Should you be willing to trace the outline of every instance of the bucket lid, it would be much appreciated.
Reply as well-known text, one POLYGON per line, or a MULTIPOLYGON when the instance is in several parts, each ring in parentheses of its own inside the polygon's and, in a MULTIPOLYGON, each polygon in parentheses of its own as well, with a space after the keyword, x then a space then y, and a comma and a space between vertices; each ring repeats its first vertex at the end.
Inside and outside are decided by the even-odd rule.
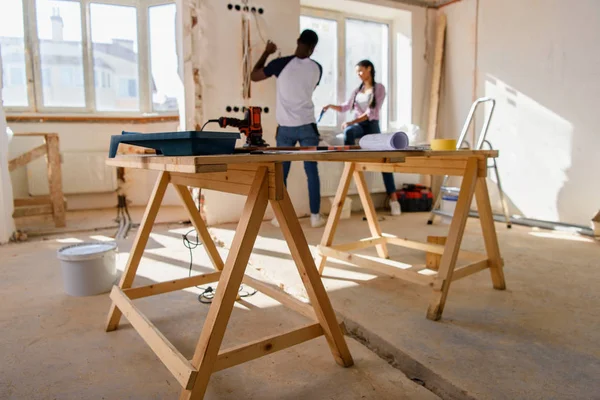
POLYGON ((58 250, 57 255, 60 260, 73 261, 93 259, 101 257, 105 253, 116 250, 118 244, 109 242, 85 242, 64 247, 58 250))

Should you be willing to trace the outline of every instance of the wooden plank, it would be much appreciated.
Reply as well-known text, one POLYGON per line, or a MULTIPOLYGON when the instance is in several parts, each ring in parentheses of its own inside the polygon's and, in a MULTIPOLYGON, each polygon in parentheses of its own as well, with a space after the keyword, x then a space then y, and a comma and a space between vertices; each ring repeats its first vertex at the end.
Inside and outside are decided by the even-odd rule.
POLYGON ((128 298, 135 299, 162 294, 187 288, 194 286, 215 282, 219 280, 221 272, 215 272, 213 273, 203 274, 171 281, 162 282, 140 287, 125 289, 123 291, 128 298))
POLYGON ((262 168, 257 171, 255 180, 243 210, 242 215, 238 224, 232 245, 218 284, 219 288, 216 292, 211 305, 192 359, 192 365, 200 370, 192 391, 183 391, 180 398, 189 399, 202 399, 204 395, 217 358, 218 354, 240 285, 266 209, 268 198, 267 168, 262 168))
MULTIPOLYGON (((436 138, 440 98, 441 79, 443 62, 445 35, 447 20, 446 15, 442 13, 438 16, 437 23, 436 41, 435 43, 433 65, 429 103, 429 111, 426 141, 429 143, 436 138)), ((423 174, 420 181, 426 186, 431 187, 432 180, 430 174, 423 174)))
POLYGON ((155 170, 173 172, 192 173, 215 172, 227 171, 227 165, 222 163, 200 165, 195 163, 195 157, 169 157, 157 156, 135 155, 122 155, 106 159, 106 165, 120 167, 155 170))
MULTIPOLYGON (((321 245, 326 246, 332 245, 344 204, 355 168, 355 163, 346 162, 340 179, 340 183, 336 191, 336 194, 334 198, 321 241, 321 245)), ((316 265, 320 275, 323 271, 326 263, 326 257, 318 255, 316 262, 316 265)))
POLYGON ((448 168, 426 167, 415 166, 389 165, 381 164, 381 167, 377 168, 372 168, 368 169, 362 168, 359 170, 364 171, 371 171, 375 170, 379 172, 404 173, 418 174, 431 175, 438 175, 461 176, 464 174, 464 169, 452 168, 448 168))
POLYGON ((334 249, 329 247, 319 246, 318 248, 320 253, 330 257, 356 265, 360 267, 376 271, 385 274, 413 283, 427 286, 431 286, 434 278, 431 276, 420 274, 411 269, 401 269, 392 265, 367 258, 361 255, 356 254, 352 254, 334 249))
POLYGON ((475 194, 477 203, 477 207, 487 255, 490 261, 490 272, 493 283, 493 287, 498 290, 505 290, 506 286, 503 268, 504 263, 501 257, 493 217, 486 180, 485 178, 479 178, 477 181, 475 194))
MULTIPOLYGON (((441 259, 441 255, 433 252, 426 252, 426 265, 430 270, 438 271, 441 259)), ((447 237, 445 236, 427 236, 427 242, 429 243, 441 245, 445 245, 447 237)))
POLYGON ((310 319, 317 319, 313 308, 310 304, 305 303, 289 294, 284 291, 275 285, 270 283, 258 280, 247 275, 244 275, 243 282, 248 285, 269 297, 279 302, 283 305, 305 316, 310 319))
MULTIPOLYGON (((418 250, 424 251, 436 254, 444 254, 445 250, 445 246, 431 243, 424 243, 396 237, 390 234, 384 233, 382 234, 386 239, 388 244, 391 244, 413 249, 418 250)), ((480 253, 473 252, 462 250, 458 253, 461 258, 472 259, 478 260, 484 255, 480 253)))
POLYGON ((117 305, 123 314, 139 334, 167 368, 184 388, 190 388, 193 384, 196 378, 197 372, 191 364, 135 306, 120 288, 113 286, 110 296, 111 300, 117 305))
POLYGON ((62 186, 62 178, 61 163, 59 145, 59 139, 58 135, 46 135, 47 155, 47 168, 50 196, 53 212, 53 218, 56 227, 62 227, 66 226, 66 214, 63 189, 62 186))
MULTIPOLYGON (((239 171, 228 172, 195 174, 177 173, 175 172, 171 173, 171 183, 180 185, 196 187, 208 189, 247 196, 251 189, 253 172, 239 171)), ((277 191, 275 183, 275 174, 268 174, 268 183, 269 199, 277 199, 277 191)))
POLYGON ((210 233, 195 204, 187 187, 180 185, 174 185, 175 189, 184 205, 186 209, 194 227, 198 233, 213 265, 217 270, 221 271, 224 265, 223 261, 217 249, 210 233))
POLYGON ((52 206, 49 204, 41 205, 25 207, 18 207, 14 209, 13 214, 13 218, 19 218, 32 216, 47 215, 51 215, 53 212, 52 206))
POLYGON ((323 329, 319 323, 313 323, 287 333, 269 336, 255 341, 251 343, 234 347, 220 352, 214 368, 215 372, 241 364, 264 356, 302 343, 320 336, 324 333, 323 329))
MULTIPOLYGON (((7 122, 26 122, 41 123, 46 122, 75 123, 107 123, 130 124, 144 124, 162 122, 179 122, 179 115, 163 115, 143 117, 137 117, 133 116, 129 117, 116 117, 96 115, 94 116, 72 116, 50 115, 45 115, 41 116, 37 115, 8 115, 6 118, 7 122)), ((16 134, 14 135, 44 136, 44 133, 30 133, 28 134, 16 134)))
POLYGON ((455 281, 476 273, 485 269, 489 268, 489 259, 485 259, 480 261, 469 264, 461 267, 454 270, 452 277, 452 281, 455 281))
POLYGON ((206 180, 190 174, 182 174, 172 173, 170 181, 172 184, 186 186, 195 187, 229 193, 247 196, 251 189, 250 185, 235 183, 231 183, 223 181, 218 181, 206 180))
POLYGON ((272 206, 295 263, 304 285, 308 296, 323 330, 332 354, 337 363, 342 366, 348 367, 354 364, 353 360, 342 332, 338 324, 336 316, 320 276, 317 270, 311 253, 287 191, 285 191, 283 201, 271 201, 272 206))
POLYGON ((449 290, 457 258, 459 253, 462 240, 477 180, 477 160, 472 158, 469 162, 463 178, 453 218, 450 227, 444 253, 441 262, 438 274, 433 286, 433 293, 427 313, 427 318, 433 320, 438 320, 441 318, 449 290))
POLYGON ((427 141, 429 142, 436 137, 438 118, 442 68, 444 53, 445 35, 447 20, 446 15, 442 13, 438 16, 436 38, 434 53, 434 60, 431 85, 428 122, 427 141))
POLYGON ((47 205, 51 204, 51 200, 49 196, 35 196, 37 197, 20 198, 14 199, 14 207, 34 206, 41 205, 47 205))
POLYGON ((490 157, 498 157, 498 151, 492 150, 419 151, 415 150, 389 151, 378 151, 352 150, 350 151, 326 152, 328 151, 260 154, 241 154, 206 156, 171 157, 148 155, 119 155, 106 161, 108 165, 116 166, 190 173, 227 171, 227 164, 236 164, 273 163, 287 161, 358 162, 377 163, 384 163, 393 158, 426 157, 430 156, 441 157, 463 157, 467 156, 490 157), (198 167, 202 165, 221 165, 221 169, 213 170, 204 170, 198 167))
POLYGON ((375 246, 376 245, 388 242, 386 237, 373 237, 362 239, 358 241, 328 246, 336 250, 342 251, 346 251, 357 250, 375 246))
MULTIPOLYGON (((359 196, 367 219, 371 235, 375 237, 381 237, 382 235, 381 229, 378 222, 376 213, 363 172, 361 171, 354 171, 354 178, 359 196)), ((380 257, 386 259, 389 257, 386 243, 376 245, 377 252, 380 257)))
POLYGON ((9 173, 20 167, 24 166, 29 163, 47 154, 47 147, 45 143, 9 161, 9 173))
MULTIPOLYGON (((169 181, 168 173, 162 171, 158 177, 143 217, 131 250, 129 256, 126 266, 118 286, 122 289, 127 289, 131 287, 135 278, 137 270, 145 248, 157 214, 169 181)), ((120 311, 113 302, 109 311, 106 327, 107 332, 112 331, 117 329, 121 315, 120 311)))
MULTIPOLYGON (((13 133, 13 136, 18 137, 41 137, 58 136, 58 134, 56 133, 33 132, 16 132, 18 133, 13 133)), ((39 120, 40 117, 35 117, 39 120)), ((7 119, 8 121, 8 116, 7 119)))

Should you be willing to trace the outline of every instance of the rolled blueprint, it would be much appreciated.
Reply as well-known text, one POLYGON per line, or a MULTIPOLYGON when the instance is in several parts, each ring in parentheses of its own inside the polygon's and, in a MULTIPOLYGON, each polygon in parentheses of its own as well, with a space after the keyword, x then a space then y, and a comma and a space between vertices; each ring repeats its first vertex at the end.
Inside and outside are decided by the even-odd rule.
POLYGON ((359 142, 361 149, 372 150, 401 150, 407 148, 409 144, 409 140, 407 134, 401 131, 398 132, 390 133, 369 134, 362 137, 359 142))

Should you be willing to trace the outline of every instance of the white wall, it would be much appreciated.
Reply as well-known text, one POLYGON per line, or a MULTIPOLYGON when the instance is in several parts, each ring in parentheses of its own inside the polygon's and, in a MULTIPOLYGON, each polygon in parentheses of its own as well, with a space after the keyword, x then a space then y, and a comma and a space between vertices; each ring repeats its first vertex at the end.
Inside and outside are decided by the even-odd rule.
MULTIPOLYGON (((252 98, 245 104, 241 95, 242 80, 241 61, 242 50, 241 31, 241 12, 227 10, 227 3, 220 0, 204 0, 199 11, 198 25, 203 33, 200 47, 204 50, 200 57, 200 73, 203 85, 203 112, 205 120, 227 115, 241 118, 243 113, 227 114, 225 110, 228 105, 235 106, 253 105, 270 108, 270 112, 263 115, 264 138, 270 145, 275 145, 275 78, 251 84, 252 98)), ((300 1, 264 0, 260 2, 249 1, 248 5, 264 8, 264 14, 258 18, 264 39, 271 39, 278 45, 282 55, 293 54, 299 32, 300 1)), ((246 197, 205 190, 205 200, 207 223, 214 224, 238 220, 246 197)), ((308 209, 308 197, 306 187, 299 184, 289 186, 290 195, 298 212, 308 209)), ((264 45, 258 33, 255 20, 251 24, 252 54, 252 63, 256 62, 262 53, 264 45)), ((289 179, 293 182, 304 182, 306 178, 301 164, 293 166, 289 179)), ((244 143, 240 139, 238 147, 244 143)))
POLYGON ((562 0, 523 2, 519 0, 479 0, 478 18, 476 0, 464 0, 439 10, 448 14, 448 43, 442 102, 442 125, 446 130, 444 136, 456 137, 472 100, 473 80, 468 71, 477 63, 476 94, 496 97, 497 105, 488 138, 500 152, 499 164, 504 189, 511 201, 512 211, 528 217, 587 225, 600 206, 600 188, 596 176, 600 168, 600 159, 596 156, 600 147, 598 100, 600 93, 600 54, 597 50, 600 33, 600 2, 593 0, 566 1, 562 0), (478 26, 476 60, 473 43, 475 22, 478 26))
MULTIPOLYGON (((264 16, 259 19, 264 35, 276 42, 284 56, 294 51, 299 29, 300 5, 336 10, 345 10, 351 13, 380 18, 384 16, 394 21, 394 35, 405 35, 405 46, 412 45, 412 87, 406 89, 411 95, 401 97, 404 102, 412 101, 411 121, 398 121, 402 123, 409 122, 421 125, 427 75, 426 43, 427 13, 425 9, 384 0, 366 2, 362 1, 329 0, 316 2, 311 0, 293 1, 267 0, 259 4, 266 10, 264 16), (407 33, 406 20, 410 29, 407 33), (407 10, 412 14, 407 18, 407 10)), ((220 0, 207 0, 202 3, 199 23, 204 34, 202 46, 208 56, 202 57, 203 109, 205 119, 222 116, 227 105, 243 104, 240 94, 241 82, 239 62, 241 51, 240 14, 228 10, 220 0)), ((206 212, 209 224, 213 224, 237 220, 241 213, 244 197, 206 191, 206 212)), ((302 163, 293 163, 290 174, 288 188, 298 216, 309 215, 308 192, 302 163)), ((253 83, 251 105, 275 107, 275 80, 253 83)), ((264 115, 263 124, 266 140, 273 145, 276 126, 274 112, 264 115)), ((264 46, 257 37, 255 24, 253 24, 253 41, 257 47, 253 54, 253 63, 259 58, 264 46)), ((329 165, 321 163, 320 170, 324 171, 329 165)), ((406 181, 412 181, 415 177, 406 177, 406 181)), ((269 210, 266 217, 272 217, 269 210)), ((392 112, 392 120, 396 113, 392 112)), ((397 71, 392 71, 393 77, 397 71)))

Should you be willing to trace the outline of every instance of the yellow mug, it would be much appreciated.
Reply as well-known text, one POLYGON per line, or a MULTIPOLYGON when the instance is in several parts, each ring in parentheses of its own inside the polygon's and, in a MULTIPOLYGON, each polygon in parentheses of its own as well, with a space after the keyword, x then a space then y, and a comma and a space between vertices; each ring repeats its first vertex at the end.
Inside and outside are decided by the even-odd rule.
POLYGON ((457 140, 455 139, 433 139, 431 142, 431 150, 436 151, 449 151, 456 150, 457 140))

